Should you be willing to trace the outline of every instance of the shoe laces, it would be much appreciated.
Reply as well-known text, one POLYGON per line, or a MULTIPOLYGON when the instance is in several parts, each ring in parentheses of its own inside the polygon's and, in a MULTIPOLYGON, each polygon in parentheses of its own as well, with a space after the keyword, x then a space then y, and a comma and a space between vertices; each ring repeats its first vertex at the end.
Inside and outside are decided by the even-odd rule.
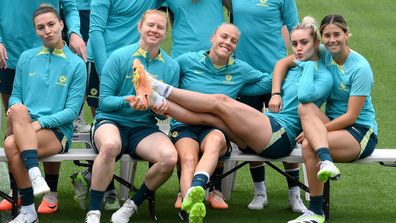
MULTIPOLYGON (((29 215, 27 211, 26 210, 22 210, 21 208, 20 213, 14 220, 13 220, 8 223, 24 223, 28 222, 28 215, 29 215)), ((34 222, 36 222, 35 220, 34 222)))
POLYGON ((120 210, 122 215, 125 216, 127 216, 129 218, 132 214, 137 213, 137 208, 135 204, 131 200, 127 200, 124 204, 120 210))
POLYGON ((100 212, 98 211, 89 211, 87 214, 86 218, 86 222, 88 223, 93 222, 99 222, 100 216, 100 212))

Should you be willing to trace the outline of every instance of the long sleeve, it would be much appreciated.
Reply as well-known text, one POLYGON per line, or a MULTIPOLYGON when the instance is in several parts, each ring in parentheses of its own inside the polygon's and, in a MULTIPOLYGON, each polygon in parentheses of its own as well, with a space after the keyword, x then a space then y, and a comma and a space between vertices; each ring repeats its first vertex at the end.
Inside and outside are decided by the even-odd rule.
POLYGON ((248 72, 246 74, 247 79, 245 84, 238 94, 242 95, 253 96, 259 95, 266 94, 271 92, 272 84, 272 75, 267 73, 264 73, 249 66, 248 72))
POLYGON ((21 69, 24 58, 23 53, 18 61, 18 65, 17 63, 15 78, 13 84, 13 88, 11 96, 9 100, 9 107, 15 104, 19 103, 23 103, 22 100, 22 69, 21 69))
POLYGON ((80 20, 79 13, 74 0, 60 0, 61 3, 65 17, 66 22, 68 29, 68 36, 72 35, 71 34, 71 33, 75 33, 81 37, 80 30, 80 20))

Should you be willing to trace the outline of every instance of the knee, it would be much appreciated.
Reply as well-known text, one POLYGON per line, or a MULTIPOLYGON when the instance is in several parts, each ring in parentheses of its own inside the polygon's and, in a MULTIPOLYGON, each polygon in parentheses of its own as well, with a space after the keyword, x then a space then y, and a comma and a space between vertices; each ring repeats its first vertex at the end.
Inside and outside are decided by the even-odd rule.
POLYGON ((105 142, 101 145, 99 152, 99 154, 103 159, 108 161, 113 160, 120 154, 121 150, 121 146, 115 142, 110 140, 105 142))
POLYGON ((20 152, 16 144, 13 136, 8 136, 4 141, 4 148, 8 161, 11 162, 15 157, 19 157, 20 156, 20 152))
POLYGON ((301 118, 307 117, 311 116, 312 112, 313 111, 312 106, 316 106, 312 103, 309 103, 305 104, 299 104, 298 109, 298 113, 301 118))
POLYGON ((181 166, 184 171, 190 171, 188 170, 194 171, 194 170, 196 166, 198 161, 198 157, 193 154, 184 154, 184 155, 180 157, 180 162, 181 166))
POLYGON ((175 148, 171 149, 168 149, 163 151, 161 156, 161 160, 159 161, 161 166, 161 170, 164 170, 164 172, 168 172, 173 170, 176 165, 177 161, 177 153, 175 149, 175 148))
POLYGON ((309 143, 305 138, 302 143, 302 156, 304 160, 304 161, 308 161, 313 159, 316 158, 316 154, 309 143))
POLYGON ((22 118, 29 115, 29 111, 25 105, 21 104, 16 104, 12 106, 12 107, 9 111, 8 115, 11 119, 14 123, 14 121, 18 121, 22 120, 22 118))
POLYGON ((207 136, 205 140, 207 142, 203 145, 204 147, 205 154, 206 152, 215 153, 220 153, 225 146, 226 146, 225 137, 223 133, 220 131, 216 130, 214 131, 213 131, 207 136), (211 143, 206 143, 209 142, 211 143))

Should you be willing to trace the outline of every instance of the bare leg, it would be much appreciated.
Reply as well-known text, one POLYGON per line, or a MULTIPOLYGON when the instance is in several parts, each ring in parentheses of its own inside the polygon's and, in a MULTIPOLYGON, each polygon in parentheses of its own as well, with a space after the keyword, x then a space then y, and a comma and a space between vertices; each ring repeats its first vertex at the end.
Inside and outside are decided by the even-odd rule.
POLYGON ((188 189, 192 186, 191 185, 196 167, 198 162, 199 145, 196 141, 190 138, 182 138, 176 142, 175 146, 177 150, 179 158, 180 168, 181 166, 180 187, 182 197, 185 197, 188 189))
POLYGON ((209 173, 209 175, 212 175, 217 165, 219 156, 226 153, 227 147, 225 139, 223 133, 218 130, 213 130, 206 136, 202 143, 201 148, 203 154, 196 168, 195 172, 199 171, 203 171, 209 173))

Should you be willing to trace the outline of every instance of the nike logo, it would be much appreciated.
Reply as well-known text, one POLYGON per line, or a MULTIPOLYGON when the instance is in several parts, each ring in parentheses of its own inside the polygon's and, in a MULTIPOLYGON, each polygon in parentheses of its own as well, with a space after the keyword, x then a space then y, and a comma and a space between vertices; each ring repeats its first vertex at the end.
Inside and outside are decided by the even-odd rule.
POLYGON ((125 79, 133 78, 133 75, 126 74, 125 79))
POLYGON ((55 209, 57 206, 57 204, 48 204, 47 207, 51 209, 55 209))
POLYGON ((201 74, 205 72, 197 70, 196 70, 192 71, 196 74, 201 74))
POLYGON ((30 72, 29 71, 28 76, 32 76, 36 75, 36 72, 30 72))

